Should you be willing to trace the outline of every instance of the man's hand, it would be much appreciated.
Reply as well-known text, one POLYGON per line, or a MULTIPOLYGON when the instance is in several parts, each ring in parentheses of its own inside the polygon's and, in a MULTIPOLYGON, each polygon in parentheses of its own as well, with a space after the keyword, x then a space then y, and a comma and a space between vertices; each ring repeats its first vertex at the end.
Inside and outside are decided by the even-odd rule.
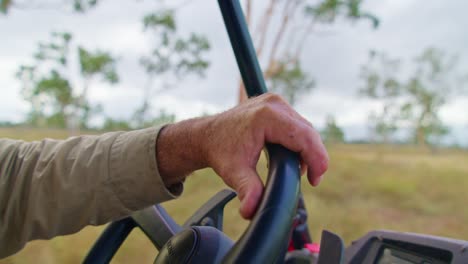
POLYGON ((223 179, 226 184, 236 190, 241 201, 240 214, 247 219, 252 219, 262 195, 264 186, 255 168, 261 152, 266 142, 279 144, 301 155, 301 172, 307 171, 308 181, 314 186, 318 185, 323 174, 328 169, 328 155, 318 133, 311 124, 296 112, 279 96, 272 94, 264 94, 241 104, 223 113, 208 117, 188 120, 165 127, 158 137, 156 150, 159 170, 167 186, 180 181, 187 175, 195 170, 207 167, 211 167, 223 179))

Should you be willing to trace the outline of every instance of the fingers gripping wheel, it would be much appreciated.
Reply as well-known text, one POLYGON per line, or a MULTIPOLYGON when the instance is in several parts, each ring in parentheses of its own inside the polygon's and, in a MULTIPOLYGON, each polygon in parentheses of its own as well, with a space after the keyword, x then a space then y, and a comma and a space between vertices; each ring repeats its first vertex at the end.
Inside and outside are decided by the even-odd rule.
POLYGON ((184 230, 171 238, 162 248, 154 262, 156 264, 179 263, 183 264, 185 263, 198 264, 210 262, 211 263, 220 263, 222 259, 232 247, 233 241, 216 228, 205 226, 196 226, 184 230))

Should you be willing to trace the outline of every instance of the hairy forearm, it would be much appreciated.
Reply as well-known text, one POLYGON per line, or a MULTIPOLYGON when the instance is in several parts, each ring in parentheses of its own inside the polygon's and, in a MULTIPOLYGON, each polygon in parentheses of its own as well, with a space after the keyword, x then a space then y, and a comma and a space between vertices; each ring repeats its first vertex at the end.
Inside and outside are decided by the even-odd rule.
POLYGON ((206 158, 205 147, 203 144, 209 140, 208 137, 209 124, 212 117, 203 117, 201 118, 191 119, 165 126, 159 133, 156 145, 156 155, 158 163, 158 169, 165 184, 169 187, 182 181, 191 173, 196 170, 204 168, 208 166, 206 158))

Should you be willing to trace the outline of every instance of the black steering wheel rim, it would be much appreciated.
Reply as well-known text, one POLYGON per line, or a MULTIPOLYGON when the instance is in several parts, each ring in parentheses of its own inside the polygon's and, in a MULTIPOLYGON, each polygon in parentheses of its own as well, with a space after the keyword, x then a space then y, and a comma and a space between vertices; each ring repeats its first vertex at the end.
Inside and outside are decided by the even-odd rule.
POLYGON ((274 263, 283 257, 286 251, 292 224, 294 217, 300 193, 300 176, 298 159, 296 154, 278 145, 268 145, 269 169, 265 190, 262 200, 256 213, 245 232, 225 257, 222 263, 274 263))

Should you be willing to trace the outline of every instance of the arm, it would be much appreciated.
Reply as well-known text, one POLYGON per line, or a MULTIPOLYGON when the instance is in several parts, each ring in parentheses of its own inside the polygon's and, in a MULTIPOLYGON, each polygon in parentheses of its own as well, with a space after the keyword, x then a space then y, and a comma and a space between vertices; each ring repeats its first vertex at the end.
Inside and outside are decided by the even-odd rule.
POLYGON ((236 190, 241 201, 240 213, 244 218, 251 219, 263 194, 263 184, 255 169, 259 156, 266 142, 280 144, 300 154, 302 171, 307 171, 307 178, 312 185, 317 186, 328 165, 328 156, 318 134, 311 125, 278 96, 267 94, 250 100, 232 109, 217 115, 188 120, 166 126, 158 133, 158 129, 146 129, 137 131, 110 133, 99 136, 81 136, 62 141, 48 140, 30 143, 8 140, 0 140, 0 207, 2 211, 0 221, 0 258, 16 252, 29 240, 73 233, 87 225, 99 225, 126 215, 150 205, 174 198, 182 192, 182 180, 195 170, 207 167, 213 168, 226 184, 236 190))
POLYGON ((88 225, 100 225, 127 215, 150 205, 174 198, 180 193, 181 188, 174 188, 177 193, 171 193, 165 186, 158 172, 155 147, 159 129, 152 128, 137 131, 108 133, 100 136, 81 136, 62 141, 49 139, 38 142, 27 142, 11 140, 0 140, 0 259, 21 249, 27 241, 35 239, 47 239, 55 236, 73 233, 88 225))

